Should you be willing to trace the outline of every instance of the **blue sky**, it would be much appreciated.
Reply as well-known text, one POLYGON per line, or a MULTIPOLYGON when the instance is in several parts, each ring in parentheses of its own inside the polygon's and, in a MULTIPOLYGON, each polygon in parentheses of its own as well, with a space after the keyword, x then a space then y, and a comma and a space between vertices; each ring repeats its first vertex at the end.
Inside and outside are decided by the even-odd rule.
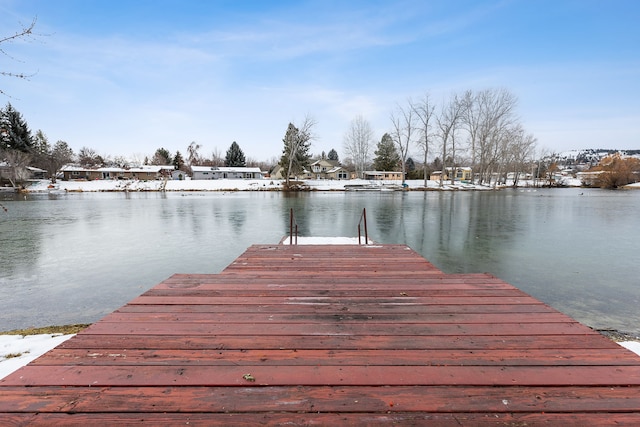
MULTIPOLYGON (((455 92, 505 87, 520 99, 517 112, 526 130, 538 139, 538 147, 552 153, 581 148, 640 149, 640 2, 633 0, 498 0, 494 1, 408 0, 404 1, 356 0, 275 1, 65 0, 0 0, 0 35, 8 35, 37 16, 35 39, 2 45, 7 55, 0 55, 1 71, 35 73, 29 80, 0 77, 0 88, 11 97, 0 96, 1 106, 9 102, 24 115, 33 132, 41 128, 51 142, 64 139, 76 151, 85 145, 105 155, 145 158, 161 147, 184 153, 192 140, 200 144, 206 157, 216 150, 223 155, 234 140, 249 158, 264 161, 281 155, 282 140, 289 122, 300 123, 307 114, 317 121, 313 153, 335 149, 343 158, 343 137, 352 119, 361 114, 372 124, 377 142, 391 126, 389 116, 395 106, 428 94, 439 104, 455 92)), ((418 148, 410 153, 420 159, 418 148)))

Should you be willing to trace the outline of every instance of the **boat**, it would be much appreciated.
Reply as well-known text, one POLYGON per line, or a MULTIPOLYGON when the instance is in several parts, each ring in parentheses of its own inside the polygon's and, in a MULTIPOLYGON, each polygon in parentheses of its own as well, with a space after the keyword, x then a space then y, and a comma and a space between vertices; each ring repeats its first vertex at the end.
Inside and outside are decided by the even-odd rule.
POLYGON ((402 191, 403 189, 402 185, 395 184, 373 183, 369 183, 365 184, 346 184, 344 187, 345 191, 382 191, 386 192, 393 191, 402 191))

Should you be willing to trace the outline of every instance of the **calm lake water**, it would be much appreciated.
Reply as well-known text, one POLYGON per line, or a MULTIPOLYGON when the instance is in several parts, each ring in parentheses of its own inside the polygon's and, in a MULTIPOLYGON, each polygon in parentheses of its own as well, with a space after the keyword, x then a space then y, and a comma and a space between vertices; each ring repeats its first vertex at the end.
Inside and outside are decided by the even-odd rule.
POLYGON ((357 236, 356 225, 363 208, 367 209, 369 237, 381 243, 406 243, 447 273, 489 272, 592 327, 640 334, 640 230, 638 216, 640 209, 640 191, 614 191, 575 189, 525 189, 494 192, 413 192, 403 193, 325 192, 286 194, 276 192, 192 193, 79 193, 60 195, 0 195, 0 202, 8 211, 0 210, 0 330, 56 324, 93 322, 175 273, 215 273, 221 271, 249 246, 256 243, 277 243, 288 231, 290 207, 294 209, 302 236, 357 236))

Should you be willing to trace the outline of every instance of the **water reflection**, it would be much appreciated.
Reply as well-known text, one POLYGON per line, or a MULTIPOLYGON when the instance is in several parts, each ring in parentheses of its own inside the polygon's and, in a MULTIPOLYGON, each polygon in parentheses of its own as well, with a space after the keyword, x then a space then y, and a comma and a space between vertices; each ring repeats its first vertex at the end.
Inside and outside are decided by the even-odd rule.
POLYGON ((0 329, 57 323, 90 322, 115 309, 174 273, 218 273, 253 243, 276 243, 289 231, 289 209, 294 209, 301 236, 357 236, 357 226, 363 208, 367 208, 369 237, 381 243, 406 243, 446 272, 490 272, 589 325, 640 332, 640 285, 637 279, 637 242, 640 236, 635 217, 640 208, 640 192, 608 192, 597 190, 510 190, 498 192, 314 193, 115 193, 44 195, 2 199, 9 212, 0 212, 2 267, 0 275, 0 329))
POLYGON ((373 233, 375 235, 379 234, 383 240, 398 239, 400 232, 399 227, 404 228, 404 220, 403 216, 404 210, 403 201, 402 197, 395 197, 391 198, 381 198, 374 209, 370 209, 370 213, 373 213, 374 222, 373 233))
POLYGON ((282 194, 284 195, 284 202, 281 217, 283 229, 286 230, 286 234, 293 233, 295 234, 295 228, 297 224, 297 231, 299 236, 311 236, 312 234, 311 227, 309 221, 313 214, 314 216, 313 207, 308 207, 308 203, 310 200, 310 196, 308 193, 296 192, 287 192, 282 194))

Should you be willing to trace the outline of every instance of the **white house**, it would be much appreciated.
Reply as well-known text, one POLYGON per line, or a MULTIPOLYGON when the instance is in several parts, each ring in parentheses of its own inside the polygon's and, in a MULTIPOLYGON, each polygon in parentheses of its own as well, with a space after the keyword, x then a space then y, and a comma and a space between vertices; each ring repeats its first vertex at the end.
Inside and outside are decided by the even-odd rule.
POLYGON ((263 172, 258 167, 228 167, 206 166, 191 166, 193 180, 231 179, 263 179, 263 172))

